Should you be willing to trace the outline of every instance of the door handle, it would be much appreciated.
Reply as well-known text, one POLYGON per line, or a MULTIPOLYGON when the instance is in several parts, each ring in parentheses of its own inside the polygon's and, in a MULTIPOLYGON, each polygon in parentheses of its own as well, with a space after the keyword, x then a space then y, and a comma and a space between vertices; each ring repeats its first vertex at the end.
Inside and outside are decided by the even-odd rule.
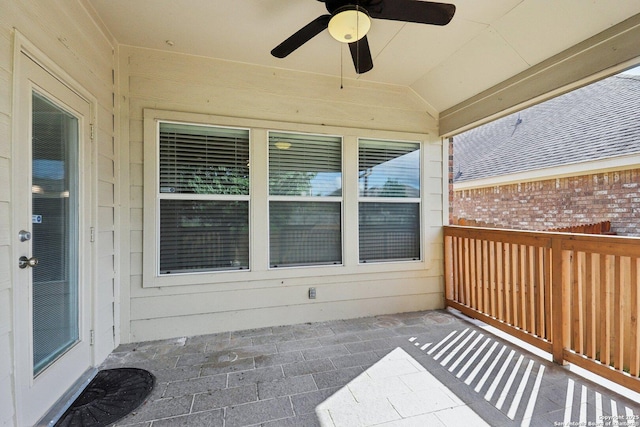
POLYGON ((38 259, 34 257, 28 258, 25 256, 21 256, 19 259, 19 268, 24 269, 28 267, 34 267, 38 265, 38 259))

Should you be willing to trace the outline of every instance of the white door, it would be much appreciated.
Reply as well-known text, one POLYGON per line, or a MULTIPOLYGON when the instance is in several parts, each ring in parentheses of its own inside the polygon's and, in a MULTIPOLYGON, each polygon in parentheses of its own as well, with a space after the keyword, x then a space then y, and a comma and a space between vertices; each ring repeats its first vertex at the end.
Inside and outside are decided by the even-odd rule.
POLYGON ((90 287, 90 248, 87 244, 87 220, 90 213, 91 180, 85 170, 91 163, 90 122, 91 112, 89 103, 25 55, 21 54, 16 68, 17 84, 15 104, 17 117, 14 128, 13 187, 14 268, 16 385, 19 425, 34 425, 92 364, 90 334, 92 317, 90 287))

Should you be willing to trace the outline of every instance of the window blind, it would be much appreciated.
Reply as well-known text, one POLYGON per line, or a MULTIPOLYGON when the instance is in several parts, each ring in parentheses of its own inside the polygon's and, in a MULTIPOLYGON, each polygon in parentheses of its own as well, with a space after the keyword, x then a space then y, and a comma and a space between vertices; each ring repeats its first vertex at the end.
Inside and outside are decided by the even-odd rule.
POLYGON ((159 274, 175 274, 192 272, 249 269, 249 131, 245 129, 227 128, 192 124, 159 122, 159 223, 160 229, 159 274))
POLYGON ((420 197, 420 165, 419 156, 420 144, 412 142, 395 142, 372 140, 359 140, 359 193, 361 197, 407 197, 416 198, 420 197))
POLYGON ((160 200, 160 274, 169 274, 206 271, 249 269, 249 203, 244 201, 160 200))
POLYGON ((361 140, 359 142, 359 228, 359 254, 360 262, 373 262, 407 260, 419 260, 421 255, 420 240, 420 143, 372 140, 361 140))
POLYGON ((269 132, 269 212, 270 266, 275 267, 309 265, 342 264, 342 138, 333 136, 269 132))
POLYGON ((316 135, 295 134, 272 132, 269 135, 269 194, 285 196, 341 196, 341 174, 342 170, 341 153, 341 147, 342 141, 340 137, 316 135))
POLYGON ((341 241, 341 203, 321 202, 293 202, 279 201, 269 203, 270 229, 270 266, 275 267, 332 264, 341 264, 342 260, 341 241))
POLYGON ((159 135, 160 193, 223 194, 249 194, 249 131, 245 129, 224 128, 161 122, 159 135))
POLYGON ((359 207, 359 256, 361 262, 371 262, 401 260, 420 260, 420 238, 419 203, 382 203, 360 202, 359 207))

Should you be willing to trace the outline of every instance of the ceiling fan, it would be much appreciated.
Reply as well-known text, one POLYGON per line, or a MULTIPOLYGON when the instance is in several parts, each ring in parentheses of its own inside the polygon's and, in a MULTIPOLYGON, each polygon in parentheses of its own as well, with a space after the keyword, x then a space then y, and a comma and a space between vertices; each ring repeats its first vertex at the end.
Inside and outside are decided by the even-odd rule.
POLYGON ((329 14, 321 15, 299 30, 272 50, 271 54, 279 59, 287 56, 327 28, 330 34, 337 40, 344 43, 348 43, 357 74, 365 73, 374 67, 368 42, 366 35, 371 25, 371 18, 427 24, 443 26, 449 23, 453 17, 456 7, 452 4, 415 0, 317 0, 324 3, 329 14))

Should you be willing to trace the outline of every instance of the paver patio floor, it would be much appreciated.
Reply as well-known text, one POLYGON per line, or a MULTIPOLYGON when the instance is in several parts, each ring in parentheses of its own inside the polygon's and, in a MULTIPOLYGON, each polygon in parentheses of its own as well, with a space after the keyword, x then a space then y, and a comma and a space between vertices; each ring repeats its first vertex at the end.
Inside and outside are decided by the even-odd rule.
POLYGON ((377 426, 571 426, 640 426, 640 404, 628 396, 622 396, 491 334, 476 324, 444 311, 428 311, 267 328, 149 342, 120 345, 100 368, 133 367, 147 369, 157 377, 155 389, 145 403, 117 424, 151 427, 172 426, 287 426, 296 427, 315 426, 338 427, 377 426))

